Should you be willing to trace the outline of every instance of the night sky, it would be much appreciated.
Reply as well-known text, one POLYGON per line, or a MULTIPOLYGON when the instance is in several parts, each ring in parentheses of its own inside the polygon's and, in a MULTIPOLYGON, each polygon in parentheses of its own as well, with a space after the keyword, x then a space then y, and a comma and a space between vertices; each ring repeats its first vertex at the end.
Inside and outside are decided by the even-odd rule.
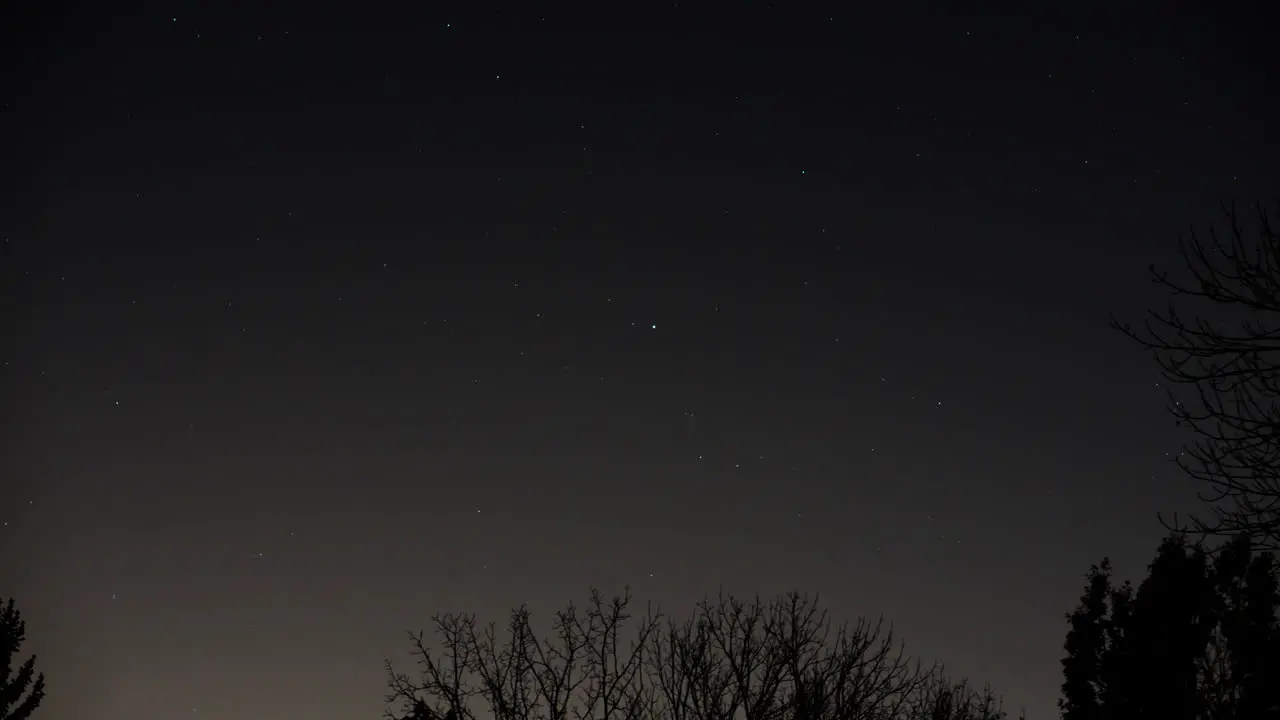
POLYGON ((707 593, 815 592, 838 617, 886 615, 916 656, 995 687, 1011 709, 1055 717, 1066 623, 1089 565, 1110 554, 1122 578, 1138 576, 1164 533, 1154 513, 1194 508, 1194 486, 1168 462, 1180 445, 1151 359, 1107 325, 1109 312, 1133 319, 1164 297, 1147 282, 1147 264, 1175 264, 1178 235, 1216 219, 1218 201, 1275 195, 1280 108, 1270 101, 1258 18, 1221 8, 1209 14, 966 14, 911 4, 871 11, 788 3, 735 10, 682 3, 518 8, 474 3, 175 3, 6 3, 3 12, 3 335, 0 595, 16 598, 50 687, 40 718, 370 719, 383 712, 383 658, 404 659, 406 630, 424 628, 435 611, 472 611, 496 621, 521 602, 540 613, 624 587, 680 616, 707 593))

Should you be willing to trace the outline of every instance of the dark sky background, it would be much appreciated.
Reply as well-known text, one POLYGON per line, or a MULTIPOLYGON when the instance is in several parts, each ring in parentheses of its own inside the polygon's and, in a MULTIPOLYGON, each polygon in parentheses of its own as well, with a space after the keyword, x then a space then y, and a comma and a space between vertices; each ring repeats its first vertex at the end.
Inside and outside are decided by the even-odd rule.
POLYGON ((407 652, 403 631, 425 627, 434 611, 474 611, 491 620, 524 601, 539 613, 624 586, 680 615, 706 593, 816 592, 837 616, 886 615, 918 656, 997 687, 1012 708, 1055 717, 1062 641, 1088 565, 1110 554, 1124 577, 1138 576, 1164 533, 1154 513, 1193 507, 1193 488, 1167 461, 1180 444, 1148 357, 1106 326, 1110 311, 1134 318, 1162 297, 1147 284, 1146 265, 1174 263, 1178 234, 1214 219, 1218 201, 1274 195, 1278 120, 1256 17, 1227 7, 1203 14, 1085 14, 1075 6, 970 15, 916 4, 876 10, 785 3, 732 10, 693 3, 574 6, 176 2, 145 4, 5 3, 3 57, 3 463, 0 594, 17 598, 49 683, 46 719, 374 718, 382 711, 383 659, 407 652))

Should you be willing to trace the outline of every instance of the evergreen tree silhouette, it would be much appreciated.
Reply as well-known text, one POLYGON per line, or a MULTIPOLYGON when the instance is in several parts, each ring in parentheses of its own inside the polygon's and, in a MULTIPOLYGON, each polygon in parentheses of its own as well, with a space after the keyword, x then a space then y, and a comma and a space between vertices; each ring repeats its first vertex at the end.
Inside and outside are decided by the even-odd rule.
POLYGON ((1109 587, 1106 594, 1109 605, 1110 616, 1100 620, 1105 640, 1104 651, 1099 661, 1099 675, 1102 688, 1101 706, 1113 712, 1122 709, 1132 712, 1132 689, 1135 664, 1128 642, 1134 608, 1135 589, 1128 580, 1119 587, 1109 587))
POLYGON ((1212 564, 1202 544, 1190 545, 1177 533, 1162 542, 1144 580, 1136 589, 1128 583, 1113 588, 1109 561, 1092 567, 1078 608, 1067 616, 1070 628, 1064 646, 1062 698, 1059 702, 1064 720, 1098 720, 1120 718, 1127 720, 1280 720, 1280 633, 1276 613, 1280 606, 1280 592, 1272 553, 1253 554, 1249 536, 1240 536, 1218 551, 1212 564))
POLYGON ((1138 587, 1120 646, 1124 655, 1124 693, 1131 701, 1127 714, 1136 718, 1163 718, 1167 720, 1194 720, 1202 715, 1203 699, 1199 691, 1199 665, 1207 650, 1213 625, 1213 592, 1207 572, 1207 557, 1199 547, 1188 549, 1180 535, 1162 541, 1147 577, 1138 587))
POLYGON ((0 720, 27 720, 40 704, 45 694, 44 674, 35 675, 35 656, 30 657, 14 673, 13 662, 25 638, 25 625, 11 598, 0 612, 0 720))
POLYGON ((1217 634, 1221 641, 1225 662, 1220 664, 1223 674, 1216 703, 1221 709, 1220 717, 1236 719, 1280 717, 1280 622, 1276 619, 1280 606, 1280 594, 1274 557, 1271 553, 1254 554, 1249 537, 1242 536, 1222 549, 1213 567, 1213 580, 1218 599, 1216 611, 1219 622, 1217 634))
POLYGON ((1102 663, 1107 644, 1105 621, 1108 615, 1108 604, 1111 594, 1111 567, 1109 559, 1104 558, 1100 565, 1092 566, 1086 576, 1088 581, 1079 607, 1067 616, 1070 626, 1065 645, 1068 654, 1061 662, 1064 670, 1063 697, 1059 702, 1063 720, 1097 720, 1101 717, 1102 697, 1105 691, 1105 684, 1102 672, 1102 663))

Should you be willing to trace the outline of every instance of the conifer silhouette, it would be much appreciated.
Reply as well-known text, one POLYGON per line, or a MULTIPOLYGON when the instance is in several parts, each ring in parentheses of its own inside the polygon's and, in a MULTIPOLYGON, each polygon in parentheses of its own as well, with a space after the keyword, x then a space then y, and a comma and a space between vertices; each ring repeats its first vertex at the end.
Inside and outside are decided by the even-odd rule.
POLYGON ((1137 588, 1128 583, 1114 588, 1108 562, 1092 567, 1078 608, 1067 616, 1070 626, 1065 645, 1061 707, 1063 720, 1103 720, 1107 718, 1159 718, 1163 720, 1280 720, 1280 625, 1277 621, 1280 598, 1272 553, 1255 553, 1249 536, 1241 535, 1217 551, 1214 563, 1201 544, 1189 544, 1177 533, 1162 542, 1145 579, 1137 588))
POLYGON ((45 693, 45 685, 43 673, 37 675, 35 671, 35 656, 30 657, 14 671, 13 662, 25 638, 25 624, 12 599, 9 599, 0 614, 0 720, 27 720, 41 703, 45 693))

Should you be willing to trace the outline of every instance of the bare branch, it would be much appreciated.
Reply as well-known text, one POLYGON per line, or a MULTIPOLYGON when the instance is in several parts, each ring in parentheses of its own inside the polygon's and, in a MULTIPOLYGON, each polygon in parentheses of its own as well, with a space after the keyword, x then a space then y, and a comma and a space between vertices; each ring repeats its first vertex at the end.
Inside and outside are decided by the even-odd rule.
POLYGON ((918 687, 900 718, 904 720, 1000 720, 1006 717, 1002 702, 988 685, 980 690, 972 688, 966 680, 957 681, 949 678, 941 668, 937 668, 918 687))
POLYGON ((1192 320, 1171 302, 1163 312, 1152 311, 1140 330, 1113 318, 1111 325, 1153 353, 1169 388, 1169 409, 1176 422, 1196 436, 1175 460, 1183 472, 1204 485, 1199 497, 1208 507, 1208 516, 1161 522, 1172 531, 1219 536, 1249 534, 1265 547, 1280 548, 1280 235, 1267 209, 1259 203, 1251 229, 1234 206, 1223 205, 1225 232, 1213 227, 1205 237, 1192 232, 1179 246, 1190 279, 1180 283, 1152 267, 1152 279, 1175 299, 1205 304, 1192 320), (1214 320, 1205 316, 1212 309, 1214 320))
POLYGON ((504 638, 492 623, 479 631, 472 616, 437 616, 434 630, 441 649, 432 655, 421 634, 410 637, 420 677, 416 680, 395 672, 388 662, 388 702, 413 720, 474 720, 477 715, 469 700, 479 696, 488 706, 488 715, 498 720, 908 720, 936 675, 907 660, 904 648, 882 621, 834 625, 814 599, 793 592, 769 603, 741 601, 723 593, 697 604, 693 617, 677 623, 651 607, 632 625, 630 592, 608 601, 595 589, 584 611, 572 605, 555 615, 552 637, 539 640, 532 630, 529 611, 522 607, 512 612, 504 638))

